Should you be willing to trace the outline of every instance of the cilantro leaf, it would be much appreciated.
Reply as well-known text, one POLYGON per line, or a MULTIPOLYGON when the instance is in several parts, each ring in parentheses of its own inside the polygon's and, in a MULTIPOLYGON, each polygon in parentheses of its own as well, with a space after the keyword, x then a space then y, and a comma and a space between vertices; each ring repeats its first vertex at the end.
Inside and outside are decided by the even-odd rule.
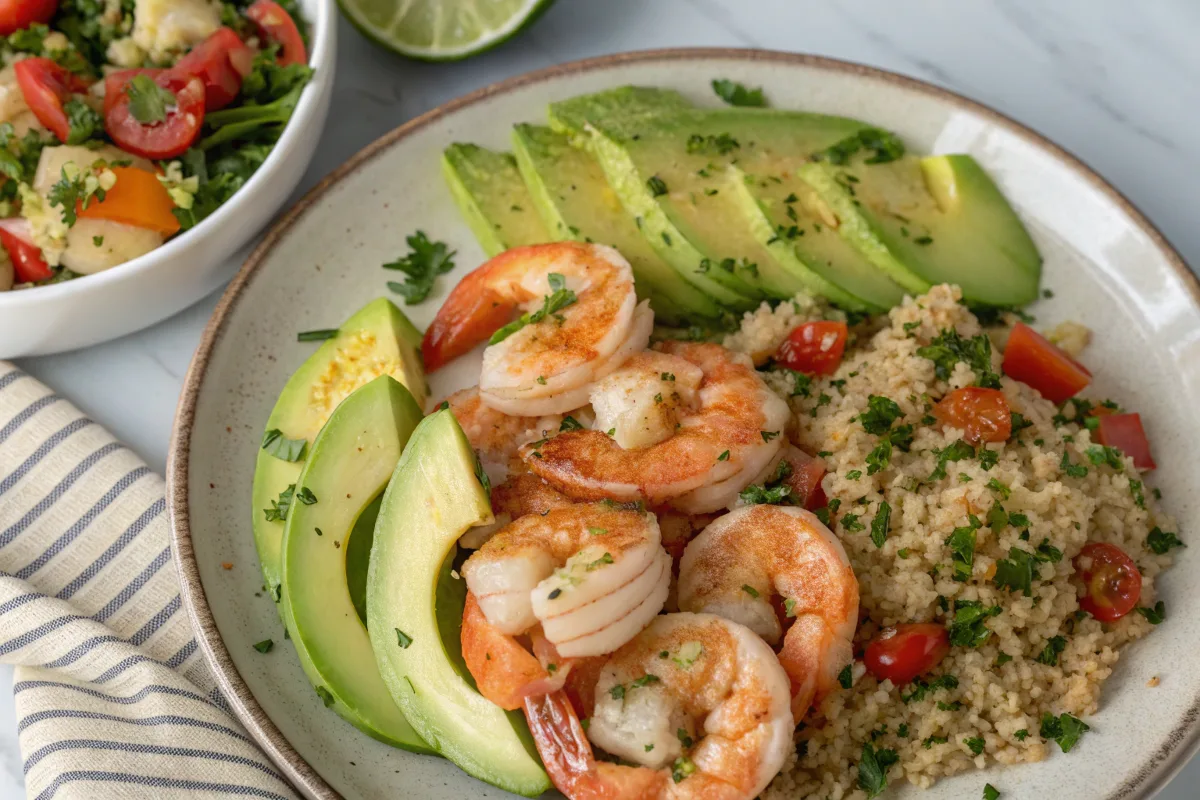
POLYGON ((1155 526, 1148 534, 1145 540, 1145 546, 1153 552, 1160 555, 1165 554, 1173 548, 1186 546, 1179 538, 1176 533, 1163 531, 1160 527, 1155 526))
POLYGON ((945 541, 952 554, 954 581, 966 581, 971 577, 977 536, 976 531, 979 526, 974 524, 978 520, 972 516, 972 525, 955 528, 945 541))
POLYGON ((437 276, 448 272, 454 268, 453 258, 457 251, 449 251, 444 242, 431 242, 423 231, 418 231, 413 235, 406 237, 410 252, 396 261, 383 264, 383 268, 401 271, 407 276, 403 284, 395 282, 388 282, 388 287, 404 298, 406 305, 415 305, 425 300, 431 292, 437 276))
POLYGON ((879 441, 875 448, 870 451, 866 457, 866 462, 868 466, 867 475, 873 475, 885 469, 889 466, 893 448, 890 439, 884 438, 879 441))
POLYGON ((996 570, 993 580, 995 585, 1000 588, 1007 588, 1013 591, 1021 591, 1025 597, 1031 596, 1032 581, 1036 575, 1035 560, 1034 555, 1013 546, 1009 552, 1009 559, 1001 559, 996 562, 996 570))
POLYGON ((527 313, 523 314, 517 319, 496 331, 489 340, 489 344, 497 344, 528 325, 538 323, 562 309, 574 304, 577 300, 575 292, 565 288, 565 279, 560 273, 549 273, 548 281, 551 294, 543 296, 543 307, 531 314, 527 313))
POLYGON ((1064 651, 1067 643, 1066 637, 1060 636, 1053 636, 1047 643, 1041 653, 1037 656, 1036 661, 1049 666, 1057 666, 1060 654, 1064 651))
POLYGON ((177 96, 169 90, 159 85, 151 78, 144 74, 137 74, 122 89, 129 99, 129 113, 142 125, 153 125, 164 122, 167 117, 168 109, 177 105, 177 96))
POLYGON ((748 505, 759 504, 782 504, 787 501, 791 493, 790 487, 783 485, 769 487, 762 485, 751 485, 739 493, 739 497, 743 503, 748 505))
POLYGON ((288 462, 302 461, 306 452, 308 442, 305 438, 293 439, 285 438, 279 429, 269 429, 264 435, 261 448, 270 455, 288 462))
POLYGON ((1068 713, 1064 713, 1057 717, 1049 713, 1045 713, 1041 722, 1040 733, 1043 738, 1056 741, 1064 753, 1069 752, 1077 743, 1084 732, 1090 731, 1090 726, 1068 713))
POLYGON ((950 631, 950 641, 952 645, 976 648, 986 643, 993 633, 985 624, 989 618, 1000 614, 1002 610, 1000 606, 985 607, 980 601, 957 600, 955 604, 955 612, 950 631))
POLYGON ((902 417, 903 413, 899 405, 888 397, 871 394, 868 398, 868 410, 858 417, 866 432, 875 435, 882 435, 888 432, 893 422, 902 417))
POLYGON ((889 528, 890 520, 891 508, 888 502, 882 500, 871 524, 871 529, 870 538, 877 548, 881 548, 886 540, 889 528))
POLYGON ((725 79, 716 79, 711 82, 713 92, 727 104, 732 106, 755 107, 766 107, 767 103, 761 87, 752 89, 748 88, 740 83, 725 79))
POLYGON ((893 750, 887 749, 875 750, 871 743, 867 742, 863 746, 862 754, 858 767, 858 785, 867 795, 868 800, 879 796, 887 787, 887 770, 899 760, 897 753, 893 750))
POLYGON ((63 109, 67 117, 69 129, 66 145, 80 145, 104 132, 104 122, 101 116, 88 104, 76 98, 72 98, 63 105, 63 109))
POLYGON ((958 362, 963 362, 975 373, 977 386, 996 389, 1000 388, 999 375, 992 369, 991 358, 991 343, 986 334, 979 334, 969 339, 963 338, 954 328, 946 328, 927 345, 917 349, 917 355, 934 362, 936 377, 942 380, 948 380, 958 362))
POLYGON ((942 450, 934 449, 933 451, 937 459, 936 467, 926 481, 933 481, 945 478, 947 465, 951 462, 955 462, 975 456, 975 449, 969 444, 961 439, 952 443, 942 450))
POLYGON ((1161 624, 1165 618, 1165 603, 1161 600, 1157 602, 1153 608, 1143 607, 1138 607, 1134 609, 1145 618, 1150 624, 1155 625, 1161 624))

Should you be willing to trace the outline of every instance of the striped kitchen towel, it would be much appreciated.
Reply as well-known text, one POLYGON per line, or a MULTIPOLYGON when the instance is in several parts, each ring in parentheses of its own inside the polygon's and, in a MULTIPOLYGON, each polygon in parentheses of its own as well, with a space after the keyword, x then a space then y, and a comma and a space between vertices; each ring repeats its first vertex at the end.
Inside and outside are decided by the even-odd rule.
POLYGON ((171 562, 163 483, 139 458, 71 404, 11 365, 0 361, 0 662, 16 664, 14 692, 28 798, 53 798, 295 797, 292 789, 229 712, 200 654, 181 601, 176 574, 171 562))

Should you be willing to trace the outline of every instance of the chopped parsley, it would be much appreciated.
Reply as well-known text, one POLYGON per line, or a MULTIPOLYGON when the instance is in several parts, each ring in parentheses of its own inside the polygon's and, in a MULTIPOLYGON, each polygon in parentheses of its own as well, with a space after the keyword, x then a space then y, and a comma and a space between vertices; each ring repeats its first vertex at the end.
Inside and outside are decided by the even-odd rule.
POLYGON ((674 761, 672 768, 672 780, 677 784, 681 782, 695 772, 697 767, 690 759, 685 756, 681 756, 674 761))
POLYGON ((883 435, 889 430, 893 422, 902 417, 903 413, 898 404, 886 397, 872 394, 868 398, 868 410, 859 416, 859 420, 867 432, 874 435, 883 435))
POLYGON ((564 432, 583 429, 583 425, 576 420, 573 416, 567 415, 562 421, 559 428, 559 432, 564 432))
POLYGON ((984 785, 982 799, 984 800, 999 800, 1001 793, 989 783, 984 785))
POLYGON ((1009 559, 999 559, 996 563, 996 571, 992 582, 999 588, 1005 588, 1015 591, 1021 591, 1024 596, 1028 597, 1032 595, 1032 582, 1036 575, 1035 557, 1031 554, 1013 546, 1009 552, 1009 559))
POLYGON ((1027 729, 1021 729, 1013 733, 1014 738, 1018 741, 1024 741, 1030 734, 1027 729))
POLYGON ((268 638, 252 645, 256 651, 263 654, 269 653, 273 647, 273 640, 268 638))
POLYGON ((1084 732, 1090 731, 1090 726, 1068 713, 1064 713, 1057 717, 1047 712, 1043 717, 1041 722, 1040 733, 1043 738, 1057 742, 1063 752, 1067 754, 1077 743, 1084 732))
POLYGON ((1168 553, 1173 548, 1186 546, 1179 538, 1176 533, 1163 531, 1160 527, 1155 526, 1148 534, 1145 540, 1145 546, 1153 552, 1160 555, 1168 553))
POLYGON ((935 744, 944 744, 948 743, 948 737, 944 736, 929 736, 921 742, 924 749, 929 750, 935 744))
POLYGON ((693 154, 700 154, 714 152, 721 155, 727 154, 740 147, 739 141, 726 132, 718 135, 703 135, 696 133, 689 136, 686 143, 687 152, 693 154))
POLYGON ((647 178, 646 185, 648 189, 654 197, 665 195, 669 192, 664 181, 656 175, 647 178))
POLYGON ((325 686, 318 686, 314 689, 326 708, 331 707, 335 701, 331 692, 325 686))
POLYGON ((617 684, 609 690, 610 697, 614 700, 623 700, 626 694, 626 690, 624 684, 617 684))
POLYGON ((1094 465, 1107 465, 1119 472, 1124 470, 1124 462, 1122 453, 1117 449, 1112 447, 1100 445, 1092 445, 1087 448, 1086 454, 1090 462, 1094 465))
POLYGON ((845 689, 850 689, 853 684, 852 665, 848 664, 838 673, 838 681, 841 687, 845 689))
POLYGON ((264 512, 266 521, 282 521, 286 520, 292 503, 295 489, 295 484, 290 484, 287 488, 280 492, 277 500, 271 501, 271 508, 264 509, 264 512))
POLYGON ((861 470, 855 469, 847 472, 845 477, 850 480, 857 480, 861 478, 862 474, 861 470))
POLYGON ((751 89, 740 83, 726 79, 716 79, 711 82, 713 92, 727 104, 732 106, 755 107, 767 107, 767 102, 761 87, 751 89))
POLYGON ((880 164, 894 161, 904 155, 905 149, 903 142, 894 134, 879 128, 864 128, 823 150, 813 153, 810 158, 815 161, 826 161, 834 165, 846 165, 852 156, 862 150, 869 150, 871 154, 864 159, 865 164, 880 164))
POLYGON ((407 649, 412 644, 413 639, 401 630, 398 628, 393 628, 397 638, 398 646, 402 649, 407 649))
POLYGON ((1155 625, 1161 624, 1165 618, 1165 603, 1160 599, 1153 608, 1145 607, 1138 607, 1134 609, 1145 618, 1150 624, 1155 625))
POLYGON ((985 740, 981 737, 970 737, 962 740, 963 742, 974 755, 979 755, 983 752, 985 745, 985 740))
POLYGON ((1000 652, 997 657, 994 665, 998 667, 1013 660, 1012 656, 1004 652, 1000 652))
POLYGON ((858 517, 861 515, 849 513, 841 517, 841 524, 844 530, 851 533, 860 532, 866 529, 858 517))
POLYGON ((717 458, 718 462, 723 462, 728 461, 730 455, 730 451, 726 450, 721 453, 717 458))
POLYGON ((1050 666, 1057 666, 1059 661, 1059 657, 1065 649, 1067 642, 1066 638, 1062 636, 1055 636, 1048 640, 1044 648, 1035 660, 1040 663, 1050 666))
POLYGON ((978 454, 979 462, 981 467, 985 472, 988 471, 998 463, 999 457, 999 452, 994 450, 989 449, 981 445, 981 448, 978 454))
POLYGON ((265 432, 261 447, 265 451, 270 455, 288 462, 300 461, 304 459, 308 443, 306 439, 291 439, 284 437, 280 429, 271 429, 265 432))
POLYGON ((976 532, 980 526, 978 518, 971 514, 969 525, 955 528, 945 541, 952 554, 954 581, 965 581, 971 578, 977 536, 976 532))
POLYGON ((867 475, 873 475, 885 469, 889 466, 893 448, 891 441, 887 438, 883 438, 878 443, 868 454, 865 459, 868 466, 867 475))
POLYGON ((760 593, 753 587, 747 584, 743 584, 741 587, 742 591, 751 597, 757 600, 760 596, 760 593))
POLYGON ((1088 473, 1088 469, 1086 466, 1073 464, 1070 460, 1069 451, 1064 450, 1063 456, 1059 466, 1068 476, 1078 478, 1085 477, 1088 473))
POLYGON ((999 615, 1002 610, 1000 606, 985 607, 980 601, 955 600, 955 611, 950 630, 950 643, 955 646, 976 648, 986 643, 993 633, 985 624, 989 618, 999 615))
POLYGON ((991 343, 986 334, 979 334, 969 339, 963 338, 954 328, 946 328, 928 345, 917 349, 917 355, 930 360, 935 364, 935 376, 942 380, 948 380, 958 362, 963 362, 975 373, 977 386, 996 389, 1000 387, 999 376, 993 369, 991 363, 991 343))
POLYGON ((952 690, 958 687, 959 683, 955 676, 948 674, 943 674, 929 681, 919 678, 915 680, 910 684, 914 689, 907 695, 901 693, 901 700, 906 704, 923 700, 928 693, 943 689, 952 690))
POLYGON ((528 325, 539 323, 548 317, 553 315, 561 321, 561 317, 557 312, 575 303, 577 299, 575 291, 565 288, 565 277, 559 273, 548 273, 548 282, 551 293, 543 297, 543 307, 534 312, 522 314, 519 318, 497 330, 489 340, 489 344, 497 344, 528 325))
POLYGON ((947 465, 951 462, 955 462, 975 456, 975 449, 969 444, 961 439, 952 443, 943 449, 934 449, 933 452, 937 459, 935 468, 928 478, 929 482, 945 478, 947 474, 947 465))
POLYGON ((890 505, 885 501, 881 501, 878 509, 872 521, 871 526, 870 538, 877 548, 881 548, 886 540, 889 528, 891 509, 890 505))
POLYGON ((651 673, 647 673, 631 682, 630 687, 631 689, 644 687, 650 684, 660 682, 660 677, 651 673))
POLYGON ((449 251, 444 242, 431 242, 423 231, 417 231, 414 235, 406 237, 406 242, 410 249, 409 253, 395 261, 383 264, 383 269, 398 270, 406 275, 403 283, 392 281, 387 283, 389 289, 403 297, 406 305, 415 305, 425 300, 431 292, 437 276, 448 272, 453 269, 455 251, 449 251))
POLYGON ((858 785, 866 793, 868 800, 879 796, 887 787, 887 770, 900 760, 895 750, 881 748, 877 752, 871 743, 867 742, 863 746, 862 754, 858 767, 858 785))
MULTIPOLYGON (((73 162, 68 162, 62 166, 60 179, 49 188, 46 199, 49 205, 60 207, 63 222, 69 227, 74 225, 77 220, 77 208, 87 209, 93 202, 104 202, 107 191, 96 171, 96 167, 102 167, 105 163, 101 160, 86 169, 81 169, 73 162)), ((107 185, 110 189, 113 184, 108 181, 107 185)), ((112 172, 106 172, 111 178, 112 172)))

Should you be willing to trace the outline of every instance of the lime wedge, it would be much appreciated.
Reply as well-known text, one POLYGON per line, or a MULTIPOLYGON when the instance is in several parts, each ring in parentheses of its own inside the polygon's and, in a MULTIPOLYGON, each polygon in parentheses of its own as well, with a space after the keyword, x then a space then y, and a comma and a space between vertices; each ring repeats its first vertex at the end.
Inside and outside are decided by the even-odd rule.
POLYGON ((502 43, 531 23, 552 4, 554 0, 339 0, 342 10, 354 25, 372 39, 404 56, 428 61, 446 61, 467 58, 502 43))

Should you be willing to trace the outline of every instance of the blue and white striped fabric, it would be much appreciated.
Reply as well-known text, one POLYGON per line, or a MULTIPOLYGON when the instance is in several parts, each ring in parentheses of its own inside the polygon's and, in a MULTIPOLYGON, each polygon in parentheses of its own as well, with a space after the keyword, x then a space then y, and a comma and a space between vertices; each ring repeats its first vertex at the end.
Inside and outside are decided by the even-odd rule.
POLYGON ((229 712, 203 661, 181 603, 178 584, 170 559, 163 481, 129 450, 66 401, 8 363, 0 362, 0 662, 15 664, 14 694, 29 798, 183 798, 214 797, 293 798, 292 790, 229 712))

